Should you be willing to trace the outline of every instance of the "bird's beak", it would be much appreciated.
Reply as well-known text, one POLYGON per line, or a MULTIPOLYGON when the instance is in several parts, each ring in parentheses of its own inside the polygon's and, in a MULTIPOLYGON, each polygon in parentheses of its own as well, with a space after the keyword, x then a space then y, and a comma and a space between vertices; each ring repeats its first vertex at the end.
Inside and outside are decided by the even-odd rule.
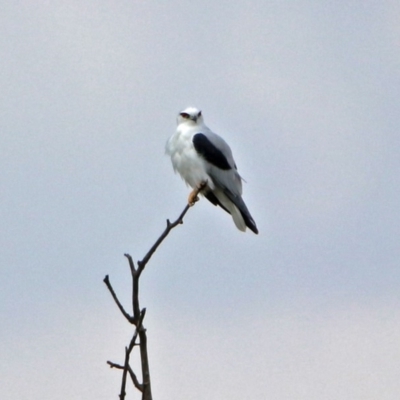
POLYGON ((197 122, 197 116, 193 116, 193 117, 190 118, 195 122, 197 122))

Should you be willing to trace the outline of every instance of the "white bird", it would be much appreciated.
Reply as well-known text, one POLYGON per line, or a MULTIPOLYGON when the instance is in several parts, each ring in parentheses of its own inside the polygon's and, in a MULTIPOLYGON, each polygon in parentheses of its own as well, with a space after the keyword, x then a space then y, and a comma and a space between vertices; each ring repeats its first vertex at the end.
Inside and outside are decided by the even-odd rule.
POLYGON ((189 107, 179 113, 177 120, 177 130, 166 143, 166 152, 171 158, 172 164, 175 172, 179 172, 183 180, 194 189, 189 196, 189 204, 194 204, 198 191, 208 199, 213 204, 221 207, 231 215, 236 226, 240 231, 245 231, 247 227, 258 235, 258 229, 242 198, 242 179, 238 172, 230 147, 221 137, 214 133, 205 125, 201 111, 193 107, 189 107))

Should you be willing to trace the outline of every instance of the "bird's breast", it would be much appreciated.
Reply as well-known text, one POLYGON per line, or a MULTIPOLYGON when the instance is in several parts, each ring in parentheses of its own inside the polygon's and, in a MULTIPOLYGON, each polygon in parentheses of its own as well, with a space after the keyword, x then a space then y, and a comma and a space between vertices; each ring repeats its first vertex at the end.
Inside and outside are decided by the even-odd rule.
POLYGON ((206 164, 203 158, 198 154, 193 145, 192 140, 192 135, 184 135, 173 135, 167 145, 167 153, 170 154, 173 167, 181 176, 185 180, 187 184, 194 188, 200 185, 204 181, 209 181, 211 184, 211 180, 206 170, 206 164))

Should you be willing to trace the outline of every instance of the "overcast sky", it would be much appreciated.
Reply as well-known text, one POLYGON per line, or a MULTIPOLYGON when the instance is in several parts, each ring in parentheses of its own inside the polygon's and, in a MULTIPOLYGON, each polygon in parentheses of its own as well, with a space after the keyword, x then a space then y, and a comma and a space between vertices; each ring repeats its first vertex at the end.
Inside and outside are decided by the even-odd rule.
POLYGON ((150 262, 142 278, 141 306, 145 305, 154 399, 398 400, 400 389, 400 271, 399 267, 400 201, 400 3, 396 1, 268 1, 153 1, 2 1, 0 15, 0 226, 0 398, 21 400, 118 399, 121 372, 108 369, 106 360, 121 362, 132 330, 120 314, 101 279, 107 274, 126 307, 130 298, 129 268, 123 254, 129 252, 135 260, 142 258, 164 228, 166 219, 175 219, 184 208, 189 190, 173 170, 163 146, 175 129, 177 112, 190 105, 202 109, 206 124, 228 141, 245 184, 244 197, 261 233, 239 232, 228 215, 203 199, 186 216, 184 225, 174 230, 150 262))

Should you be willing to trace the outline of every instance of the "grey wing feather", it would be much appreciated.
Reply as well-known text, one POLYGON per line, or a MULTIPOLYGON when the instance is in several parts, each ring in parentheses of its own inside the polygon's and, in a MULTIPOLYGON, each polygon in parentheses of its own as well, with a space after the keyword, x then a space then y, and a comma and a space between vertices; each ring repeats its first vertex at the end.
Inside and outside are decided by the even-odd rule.
POLYGON ((236 169, 236 165, 233 157, 232 152, 228 144, 221 137, 209 130, 204 132, 204 134, 212 144, 220 150, 223 154, 231 167, 231 170, 223 170, 214 166, 209 164, 207 173, 208 172, 214 183, 222 189, 227 188, 232 194, 241 196, 242 192, 242 180, 239 174, 236 169))
POLYGON ((211 165, 208 170, 209 175, 213 180, 216 185, 222 189, 226 189, 230 191, 233 195, 237 196, 241 196, 242 192, 242 180, 239 174, 236 169, 232 169, 227 171, 219 169, 211 165))
POLYGON ((234 169, 229 171, 217 171, 214 173, 210 173, 210 177, 213 179, 214 183, 237 208, 242 216, 244 220, 247 227, 257 234, 258 230, 256 224, 249 211, 246 205, 241 196, 242 190, 241 179, 238 173, 234 169), (228 178, 230 172, 236 172, 236 179, 228 178))
POLYGON ((237 208, 240 212, 247 227, 257 234, 258 234, 257 226, 241 196, 242 194, 242 179, 237 171, 232 155, 231 151, 228 145, 226 145, 229 152, 224 156, 230 155, 234 168, 227 170, 222 170, 210 165, 208 172, 214 183, 237 208))
POLYGON ((249 211, 246 205, 241 196, 237 196, 232 194, 229 190, 224 190, 225 195, 232 201, 239 210, 245 222, 247 227, 253 231, 254 233, 258 234, 258 230, 256 226, 256 224, 249 211))
POLYGON ((254 221, 248 209, 241 196, 242 194, 242 179, 236 169, 236 165, 233 158, 232 152, 229 146, 222 138, 210 131, 204 133, 213 145, 217 147, 224 155, 231 166, 232 169, 228 170, 222 170, 210 164, 207 171, 216 186, 221 189, 226 196, 239 210, 245 222, 247 227, 257 234, 258 230, 254 221))

